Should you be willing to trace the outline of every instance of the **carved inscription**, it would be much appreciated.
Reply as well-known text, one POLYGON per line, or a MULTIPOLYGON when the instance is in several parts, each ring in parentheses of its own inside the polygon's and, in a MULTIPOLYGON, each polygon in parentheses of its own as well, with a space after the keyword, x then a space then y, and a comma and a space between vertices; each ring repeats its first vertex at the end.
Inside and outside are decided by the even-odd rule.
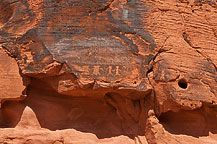
POLYGON ((98 70, 100 70, 100 66, 94 66, 93 69, 93 75, 100 75, 100 71, 98 70))
MULTIPOLYGON (((146 11, 147 7, 143 5, 141 0, 130 1, 123 5, 119 3, 113 3, 111 6, 118 10, 114 13, 110 8, 103 12, 95 11, 89 9, 89 3, 77 0, 72 2, 71 4, 62 2, 61 6, 54 9, 49 8, 51 4, 47 2, 44 8, 47 13, 55 13, 55 16, 51 15, 45 15, 44 22, 40 24, 39 35, 45 46, 54 57, 58 61, 67 63, 78 78, 82 77, 93 80, 97 80, 114 81, 128 77, 132 78, 132 71, 135 77, 141 77, 141 68, 144 57, 138 56, 141 49, 142 52, 153 51, 154 45, 154 41, 149 33, 144 28, 145 24, 142 20, 146 13, 141 13, 140 10, 146 11)), ((97 4, 98 10, 106 6, 106 2, 103 1, 97 4)), ((91 5, 96 2, 90 1, 91 5)))
POLYGON ((99 76, 103 75, 112 76, 119 76, 121 74, 120 71, 120 67, 124 68, 122 69, 126 68, 125 69, 127 68, 123 66, 98 66, 100 65, 96 66, 91 66, 86 65, 82 66, 81 74, 86 75, 90 75, 99 76))

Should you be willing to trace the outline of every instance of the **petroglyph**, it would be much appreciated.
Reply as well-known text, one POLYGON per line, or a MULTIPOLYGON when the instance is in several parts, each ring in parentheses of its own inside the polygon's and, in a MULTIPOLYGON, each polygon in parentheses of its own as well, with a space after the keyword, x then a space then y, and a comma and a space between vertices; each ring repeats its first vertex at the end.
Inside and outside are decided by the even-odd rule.
POLYGON ((79 1, 81 0, 67 2, 60 0, 61 4, 46 2, 43 6, 43 17, 35 28, 27 31, 18 41, 20 47, 27 47, 31 50, 29 55, 32 56, 32 59, 25 59, 25 57, 20 56, 23 60, 26 73, 34 72, 35 70, 40 71, 43 67, 40 63, 41 61, 45 65, 51 63, 53 59, 61 63, 66 63, 71 69, 73 74, 75 74, 77 78, 84 78, 88 81, 99 80, 110 82, 118 81, 121 79, 132 78, 132 72, 134 72, 135 79, 136 78, 144 76, 144 60, 149 59, 148 55, 154 54, 155 44, 154 40, 145 28, 145 22, 143 18, 147 15, 148 11, 147 6, 144 5, 142 1, 138 0, 129 1, 123 4, 114 2, 105 9, 104 8, 109 4, 105 1, 79 1), (90 5, 94 6, 94 9, 90 8, 90 5))
POLYGON ((93 75, 100 75, 99 68, 100 70, 100 66, 94 66, 93 71, 93 75))

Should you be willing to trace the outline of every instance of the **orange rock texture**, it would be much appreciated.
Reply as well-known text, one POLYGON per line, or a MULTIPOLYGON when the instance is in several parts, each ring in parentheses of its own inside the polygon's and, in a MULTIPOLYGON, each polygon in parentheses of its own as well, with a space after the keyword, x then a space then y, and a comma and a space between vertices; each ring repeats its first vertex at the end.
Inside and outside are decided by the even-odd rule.
POLYGON ((194 144, 217 144, 217 0, 211 0, 0 0, 0 7, 0 142, 6 144, 106 144, 194 144))

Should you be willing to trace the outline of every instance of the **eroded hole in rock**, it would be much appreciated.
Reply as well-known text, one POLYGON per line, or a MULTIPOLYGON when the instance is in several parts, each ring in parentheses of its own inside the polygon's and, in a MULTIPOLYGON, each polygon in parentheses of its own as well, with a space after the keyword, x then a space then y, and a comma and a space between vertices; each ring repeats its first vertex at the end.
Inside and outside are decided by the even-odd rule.
POLYGON ((182 79, 178 81, 178 84, 180 88, 185 89, 188 87, 188 84, 186 80, 184 79, 182 79))
MULTIPOLYGON (((210 132, 214 134, 216 134, 217 132, 217 118, 215 113, 214 110, 210 109, 207 111, 203 108, 199 109, 190 111, 185 110, 181 110, 178 112, 173 112, 171 111, 161 114, 159 118, 160 123, 164 126, 165 130, 173 134, 182 134, 191 136, 196 137, 204 136, 208 136, 210 132)), ((216 107, 215 110, 216 112, 216 107)))

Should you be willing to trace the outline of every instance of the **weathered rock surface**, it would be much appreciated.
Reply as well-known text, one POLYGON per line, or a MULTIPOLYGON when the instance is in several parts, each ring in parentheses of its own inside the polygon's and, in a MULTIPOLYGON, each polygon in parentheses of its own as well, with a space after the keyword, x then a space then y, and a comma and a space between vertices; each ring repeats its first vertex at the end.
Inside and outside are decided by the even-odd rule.
POLYGON ((138 144, 155 143, 163 144, 188 143, 203 143, 213 144, 217 143, 217 4, 216 0, 1 0, 0 5, 0 68, 0 101, 2 105, 0 112, 0 143, 44 143, 48 144, 71 143, 134 143, 138 144))
POLYGON ((24 92, 25 87, 23 84, 22 78, 20 74, 19 73, 19 69, 15 60, 8 56, 3 50, 4 49, 0 49, 0 96, 1 94, 0 101, 0 105, 2 105, 4 101, 9 100, 19 100, 23 98, 25 94, 24 93, 22 94, 23 90, 24 92))

